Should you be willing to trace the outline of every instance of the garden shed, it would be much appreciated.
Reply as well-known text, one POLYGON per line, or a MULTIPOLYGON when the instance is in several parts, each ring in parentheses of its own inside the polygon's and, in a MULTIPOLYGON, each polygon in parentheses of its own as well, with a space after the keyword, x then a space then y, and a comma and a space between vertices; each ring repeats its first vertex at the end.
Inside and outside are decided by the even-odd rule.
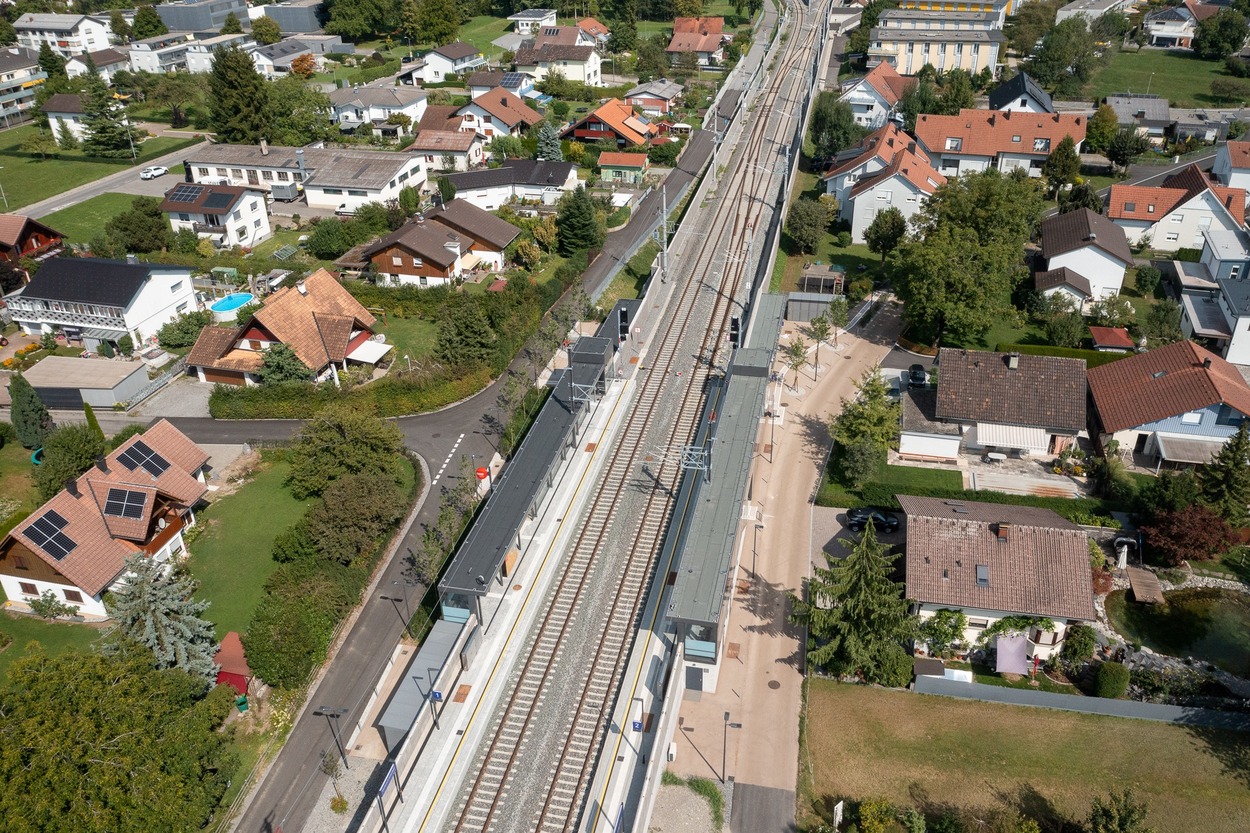
POLYGON ((25 372, 24 376, 48 409, 80 410, 85 402, 95 407, 112 408, 115 404, 128 402, 148 384, 147 366, 143 362, 80 358, 65 356, 47 356, 25 372))

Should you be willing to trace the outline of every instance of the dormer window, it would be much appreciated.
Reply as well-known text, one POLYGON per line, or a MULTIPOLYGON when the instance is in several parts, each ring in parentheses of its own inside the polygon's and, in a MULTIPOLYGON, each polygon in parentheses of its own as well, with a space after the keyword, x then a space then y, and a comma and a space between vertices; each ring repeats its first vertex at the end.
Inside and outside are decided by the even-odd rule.
POLYGON ((1033 148, 1034 152, 1043 153, 1049 153, 1050 151, 1051 140, 1048 138, 1034 138, 1033 148))
POLYGON ((952 138, 946 138, 945 150, 950 151, 961 151, 962 147, 962 138, 952 138))
POLYGON ((1147 209, 1147 213, 1154 213, 1155 209, 1155 205, 1153 204, 1149 204, 1147 209))

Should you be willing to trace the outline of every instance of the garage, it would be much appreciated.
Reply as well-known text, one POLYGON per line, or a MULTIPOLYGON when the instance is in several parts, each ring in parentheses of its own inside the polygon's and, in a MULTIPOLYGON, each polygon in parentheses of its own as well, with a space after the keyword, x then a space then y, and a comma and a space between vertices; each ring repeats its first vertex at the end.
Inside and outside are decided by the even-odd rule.
POLYGON ((246 374, 240 371, 232 371, 205 367, 201 367, 200 371, 202 375, 202 380, 209 383, 217 383, 240 386, 246 384, 246 374))
POLYGON ((148 383, 149 379, 146 365, 142 362, 131 362, 98 358, 90 359, 49 355, 24 373, 24 376, 48 409, 79 410, 86 402, 94 407, 111 408, 116 404, 130 402, 148 383))
POLYGON ((958 460, 963 437, 960 426, 955 423, 947 423, 937 419, 935 415, 937 392, 931 388, 908 389, 901 397, 901 424, 899 454, 902 459, 935 462, 954 462, 958 460))

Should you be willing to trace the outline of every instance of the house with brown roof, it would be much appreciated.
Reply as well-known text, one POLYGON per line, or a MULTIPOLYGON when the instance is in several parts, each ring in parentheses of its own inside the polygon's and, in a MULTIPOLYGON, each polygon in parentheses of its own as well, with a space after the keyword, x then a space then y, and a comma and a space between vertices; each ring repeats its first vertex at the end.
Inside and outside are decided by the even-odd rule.
POLYGON ((203 330, 187 357, 188 368, 203 382, 239 385, 259 383, 258 373, 263 364, 265 351, 276 344, 286 344, 318 380, 337 377, 337 370, 346 370, 350 363, 375 365, 393 348, 371 332, 377 320, 327 270, 319 269, 292 287, 283 287, 265 299, 262 307, 238 326, 210 326, 203 330))
POLYGON ((466 171, 479 166, 483 163, 484 155, 483 143, 476 133, 456 130, 422 130, 404 151, 423 157, 427 170, 454 171, 466 171))
POLYGON ((995 168, 1004 173, 1017 169, 1026 170, 1030 176, 1040 177, 1042 165, 1065 137, 1071 137, 1079 153, 1086 134, 1087 117, 1079 114, 1059 114, 963 109, 956 115, 923 114, 918 117, 914 133, 919 143, 935 161, 935 167, 946 176, 995 168))
POLYGON ((1112 441, 1118 442, 1120 450, 1152 458, 1158 467, 1165 463, 1184 465, 1206 464, 1250 414, 1250 386, 1235 366, 1190 340, 1154 348, 1090 370, 1088 376, 1091 410, 1089 431, 1103 450, 1112 441))
POLYGON ((461 268, 466 271, 482 268, 491 271, 500 271, 504 268, 505 251, 520 234, 520 230, 510 223, 466 200, 455 199, 450 202, 437 205, 424 216, 427 222, 443 226, 460 236, 463 249, 461 256, 461 268))
POLYGON ((66 487, 20 522, 0 542, 0 585, 11 602, 26 604, 50 590, 60 601, 76 606, 80 615, 97 619, 109 616, 102 595, 124 577, 126 558, 140 555, 164 564, 187 554, 182 530, 195 524, 194 509, 206 493, 205 476, 209 455, 164 419, 139 435, 132 437, 77 478, 66 482, 66 487))
POLYGON ((1049 509, 898 495, 897 499, 906 517, 906 565, 905 596, 922 622, 942 610, 962 611, 968 619, 962 645, 972 647, 993 624, 1012 615, 1051 621, 1052 628, 1030 627, 1027 632, 1027 659, 1045 660, 1060 649, 1069 625, 1096 620, 1087 533, 1049 509))
POLYGON ((459 131, 474 132, 488 139, 496 135, 522 135, 526 129, 542 120, 542 116, 515 94, 501 87, 472 100, 457 111, 461 121, 459 131))
POLYGON ((1097 352, 1126 353, 1134 351, 1137 345, 1130 335, 1127 329, 1122 327, 1118 328, 1095 326, 1089 326, 1089 330, 1093 347, 1097 352))
POLYGON ((881 128, 894 113, 901 98, 916 82, 916 78, 907 78, 899 74, 889 62, 882 62, 870 70, 867 75, 849 84, 843 91, 839 99, 850 106, 857 124, 870 129, 881 128))
POLYGON ((210 239, 218 248, 252 247, 272 236, 264 191, 257 187, 179 183, 166 192, 159 208, 167 216, 174 233, 187 229, 203 239, 210 239))
POLYGON ((437 47, 423 56, 424 64, 422 79, 425 83, 436 83, 445 81, 455 77, 469 74, 486 63, 485 57, 477 47, 462 41, 458 41, 437 47))
POLYGON ((579 30, 586 36, 593 39, 596 45, 600 47, 605 47, 610 39, 611 35, 611 30, 603 23, 592 17, 588 17, 578 21, 576 25, 579 30))
POLYGON ((636 185, 641 183, 649 169, 649 162, 647 153, 636 153, 613 151, 606 151, 601 153, 598 159, 598 164, 602 181, 612 184, 627 184, 636 185))
POLYGON ((638 85, 626 93, 625 102, 632 107, 640 108, 645 115, 657 118, 668 115, 684 92, 681 84, 661 78, 638 85))
POLYGON ((672 65, 678 65, 683 54, 690 53, 696 55, 698 66, 705 67, 718 65, 723 59, 723 38, 719 32, 675 31, 666 50, 672 65))
MULTIPOLYGON (((959 452, 997 452, 1023 456, 1055 455, 1070 447, 1086 427, 1086 373, 1084 360, 1064 358, 943 348, 938 354, 938 384, 932 415, 901 431, 899 452, 901 456, 928 459, 937 456, 926 436, 938 433, 941 426, 958 425, 960 432, 959 452)), ((954 450, 946 446, 944 459, 953 459, 954 450)))
POLYGON ((853 242, 863 243, 866 230, 878 213, 892 207, 898 209, 907 220, 920 211, 926 201, 947 179, 934 168, 927 153, 894 123, 886 123, 854 146, 839 153, 824 176, 826 192, 838 198, 840 219, 850 222, 853 242))
POLYGON ((68 59, 66 63, 66 74, 71 78, 88 74, 90 70, 87 59, 91 58, 91 64, 106 84, 112 84, 113 78, 116 73, 130 70, 130 57, 128 52, 113 48, 105 48, 83 55, 77 55, 68 59))
POLYGON ((1228 231, 1245 228, 1246 190, 1225 186, 1209 178, 1195 163, 1167 177, 1159 186, 1116 184, 1111 187, 1106 215, 1122 229, 1132 243, 1163 251, 1175 251, 1181 248, 1202 248, 1204 231, 1228 231))
POLYGON ((614 141, 618 147, 637 146, 644 145, 659 136, 659 127, 644 116, 636 113, 633 107, 619 99, 609 99, 585 117, 571 125, 562 132, 562 138, 572 138, 583 142, 614 141))
POLYGON ((597 46, 579 43, 561 43, 554 39, 525 41, 514 53, 515 71, 531 76, 538 81, 543 81, 552 70, 559 71, 567 80, 591 86, 603 86, 601 67, 602 60, 597 46))
POLYGON ((1066 294, 1077 310, 1084 310, 1088 304, 1119 294, 1127 268, 1133 264, 1133 257, 1123 230, 1109 219, 1086 208, 1046 218, 1040 225, 1041 252, 1046 268, 1035 275, 1035 287, 1044 295, 1066 294))
POLYGON ((28 257, 40 262, 63 251, 63 234, 38 220, 19 214, 6 213, 0 215, 0 256, 16 267, 22 258, 28 257))

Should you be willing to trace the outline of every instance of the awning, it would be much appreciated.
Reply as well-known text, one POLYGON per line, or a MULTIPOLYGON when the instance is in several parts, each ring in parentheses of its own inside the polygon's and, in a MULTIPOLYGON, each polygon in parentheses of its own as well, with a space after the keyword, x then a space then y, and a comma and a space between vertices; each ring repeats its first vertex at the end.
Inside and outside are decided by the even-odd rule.
POLYGON ((89 339, 104 340, 117 339, 126 334, 123 330, 114 330, 96 329, 84 329, 79 333, 79 337, 89 339))
POLYGON ((979 422, 977 426, 977 441, 979 445, 1034 451, 1045 453, 1049 447, 1046 430, 1039 428, 979 422))
POLYGON ((471 252, 460 255, 461 269, 470 270, 478 266, 482 260, 480 256, 471 252))
POLYGON ((1162 459, 1171 462, 1198 464, 1208 464, 1214 455, 1220 451, 1224 444, 1223 440, 1192 437, 1179 437, 1156 434, 1158 453, 1162 459))
POLYGON ((369 340, 362 343, 348 354, 347 359, 368 364, 375 364, 392 349, 393 345, 375 341, 369 340))
POLYGON ((996 672, 1027 675, 1028 671, 1027 646, 1027 637, 1021 634, 1015 635, 1001 635, 996 638, 996 672))

